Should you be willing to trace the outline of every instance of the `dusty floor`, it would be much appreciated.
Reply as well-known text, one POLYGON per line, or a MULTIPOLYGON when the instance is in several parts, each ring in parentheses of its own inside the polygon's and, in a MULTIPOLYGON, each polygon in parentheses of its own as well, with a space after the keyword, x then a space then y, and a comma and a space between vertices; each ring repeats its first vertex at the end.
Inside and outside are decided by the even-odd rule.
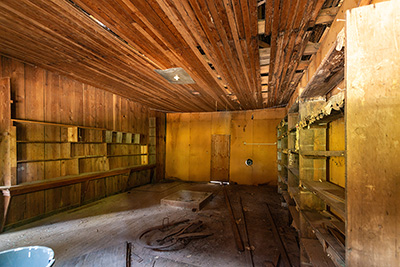
MULTIPOLYGON (((222 186, 210 184, 174 182, 166 182, 153 185, 148 185, 136 188, 128 192, 110 197, 76 209, 61 213, 16 229, 0 234, 0 251, 12 248, 31 245, 41 245, 50 247, 55 251, 56 261, 55 266, 126 266, 126 242, 132 242, 132 252, 142 258, 142 262, 137 262, 135 256, 132 257, 132 266, 251 266, 250 252, 237 252, 232 229, 230 215, 226 205, 222 186), (137 235, 149 227, 161 225, 164 218, 174 221, 185 219, 201 220, 214 235, 203 239, 193 240, 184 248, 176 251, 160 252, 144 248, 137 242, 137 235), (209 192, 215 193, 213 198, 202 210, 194 212, 186 209, 159 205, 160 199, 182 189, 209 192)), ((267 262, 273 262, 279 250, 273 234, 272 227, 267 215, 267 204, 268 204, 288 254, 292 266, 299 266, 299 251, 295 237, 297 232, 289 226, 288 217, 288 211, 280 206, 280 197, 276 192, 275 187, 263 186, 231 186, 226 187, 238 222, 242 237, 246 241, 239 200, 241 196, 248 227, 250 244, 254 246, 253 257, 255 266, 271 266, 267 262)), ((284 266, 281 259, 279 266, 284 266)))

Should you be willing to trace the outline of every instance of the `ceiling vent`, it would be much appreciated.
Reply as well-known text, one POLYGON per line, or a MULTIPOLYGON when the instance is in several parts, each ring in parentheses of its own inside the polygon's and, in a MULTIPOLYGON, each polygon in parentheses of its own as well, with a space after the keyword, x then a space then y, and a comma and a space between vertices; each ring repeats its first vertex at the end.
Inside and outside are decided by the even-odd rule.
POLYGON ((156 69, 155 71, 171 83, 176 84, 194 84, 195 82, 184 69, 180 68, 169 68, 171 69, 160 70, 156 69))

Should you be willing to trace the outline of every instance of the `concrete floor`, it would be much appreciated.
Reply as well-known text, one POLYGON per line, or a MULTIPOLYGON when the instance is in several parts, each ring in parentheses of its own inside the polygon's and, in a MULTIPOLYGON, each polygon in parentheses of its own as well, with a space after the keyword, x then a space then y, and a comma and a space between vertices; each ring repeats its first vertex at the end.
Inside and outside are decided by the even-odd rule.
MULTIPOLYGON (((61 213, 16 229, 11 230, 0 235, 0 251, 21 246, 40 245, 51 247, 55 252, 56 262, 53 266, 125 266, 126 241, 133 243, 132 252, 144 259, 140 264, 132 256, 132 266, 251 266, 249 251, 241 253, 237 251, 232 230, 230 215, 225 203, 222 186, 202 183, 184 183, 175 181, 143 186, 124 193, 107 198, 76 209, 61 213), (161 225, 164 218, 174 221, 185 219, 201 220, 206 225, 206 229, 214 234, 210 237, 191 241, 185 248, 176 251, 160 252, 144 248, 137 242, 137 235, 149 227, 161 225), (215 193, 214 197, 202 210, 194 212, 191 210, 160 205, 160 199, 182 189, 215 193)), ((238 219, 239 227, 244 240, 246 241, 239 200, 241 196, 245 212, 249 233, 250 245, 254 246, 253 255, 255 266, 272 266, 267 263, 273 261, 279 250, 272 231, 272 226, 267 216, 267 204, 268 204, 279 232, 284 242, 292 266, 299 266, 299 251, 295 236, 295 230, 289 226, 288 217, 288 211, 280 206, 280 197, 276 192, 276 188, 268 186, 244 186, 232 185, 227 187, 235 215, 238 219)), ((279 266, 284 266, 281 260, 279 266)))

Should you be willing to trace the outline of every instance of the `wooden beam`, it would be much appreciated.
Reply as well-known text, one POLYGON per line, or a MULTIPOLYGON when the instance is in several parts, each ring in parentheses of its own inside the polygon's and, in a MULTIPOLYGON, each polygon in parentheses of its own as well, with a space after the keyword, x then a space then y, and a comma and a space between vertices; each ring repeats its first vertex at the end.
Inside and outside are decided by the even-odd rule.
MULTIPOLYGON (((338 12, 340 7, 330 7, 332 8, 321 9, 315 21, 315 25, 324 25, 331 24, 336 16, 338 12)), ((269 31, 265 31, 266 20, 258 20, 258 33, 259 35, 263 34, 268 35, 271 33, 269 31)), ((270 10, 269 10, 265 12, 270 12, 270 10)))
POLYGON ((331 49, 331 52, 327 56, 322 62, 308 83, 300 97, 304 99, 314 97, 321 96, 325 95, 336 86, 344 79, 344 49, 337 51, 336 48, 336 44, 334 44, 331 49))
POLYGON ((0 78, 0 115, 1 113, 0 122, 0 174, 1 172, 0 181, 0 185, 11 186, 12 184, 12 174, 11 151, 11 113, 11 102, 10 104, 11 97, 10 78, 0 78))
POLYGON ((335 18, 339 10, 339 7, 332 7, 330 8, 322 9, 319 14, 316 20, 315 24, 318 25, 323 24, 323 25, 327 24, 331 24, 335 18))
POLYGON ((318 49, 319 49, 320 45, 321 44, 317 43, 308 42, 303 54, 304 55, 312 55, 316 53, 317 53, 318 49))
POLYGON ((269 65, 262 65, 260 69, 261 74, 268 74, 269 72, 269 65))

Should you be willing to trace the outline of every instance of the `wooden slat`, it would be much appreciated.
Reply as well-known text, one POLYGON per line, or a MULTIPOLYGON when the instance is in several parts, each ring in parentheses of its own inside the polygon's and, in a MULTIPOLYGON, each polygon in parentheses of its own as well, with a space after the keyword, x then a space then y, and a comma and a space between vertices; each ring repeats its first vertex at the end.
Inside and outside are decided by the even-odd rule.
POLYGON ((323 250, 323 249, 320 243, 317 239, 312 239, 302 238, 300 241, 303 246, 304 247, 311 262, 313 266, 318 266, 325 267, 323 266, 329 267, 333 267, 335 266, 333 262, 332 261, 323 250))
POLYGON ((302 180, 301 183, 307 190, 311 191, 323 200, 329 205, 337 211, 339 215, 345 218, 345 189, 333 184, 328 182, 310 181, 302 180))
POLYGON ((305 211, 301 211, 301 215, 306 221, 310 225, 319 241, 321 243, 321 247, 326 249, 325 253, 329 255, 336 266, 344 266, 345 262, 345 251, 343 247, 339 243, 339 241, 330 234, 325 228, 325 226, 330 224, 330 218, 323 216, 317 212, 305 211))

